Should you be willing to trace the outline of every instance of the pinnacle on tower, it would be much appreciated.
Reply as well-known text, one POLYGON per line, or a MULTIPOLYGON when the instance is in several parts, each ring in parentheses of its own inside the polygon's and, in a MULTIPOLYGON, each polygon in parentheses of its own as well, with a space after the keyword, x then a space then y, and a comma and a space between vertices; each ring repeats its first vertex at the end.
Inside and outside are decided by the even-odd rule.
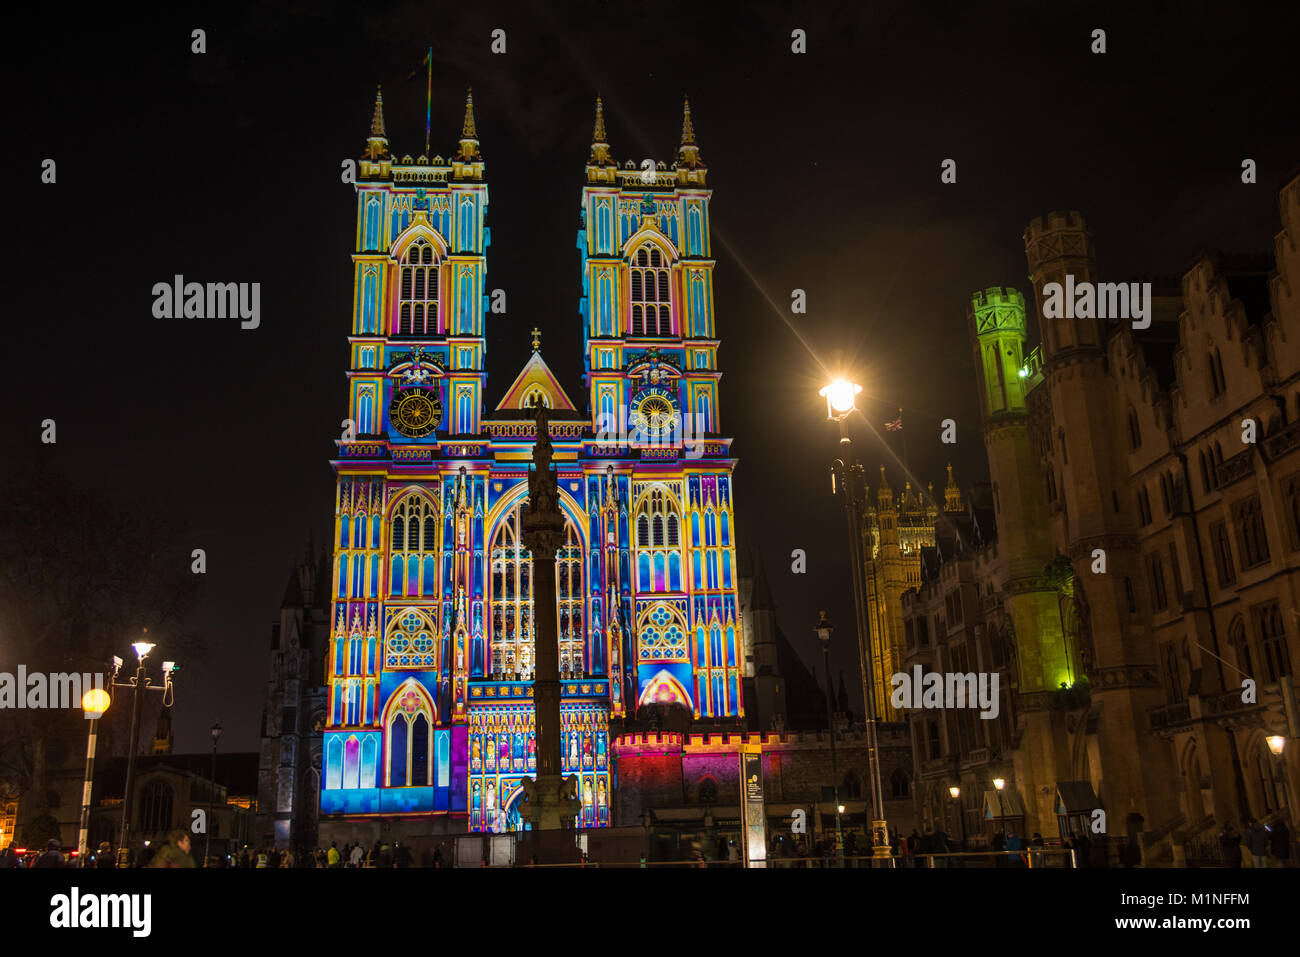
POLYGON ((880 508, 892 508, 893 502, 893 491, 887 480, 885 472, 885 468, 882 464, 880 467, 880 484, 877 491, 878 504, 880 508))
POLYGON ((948 513, 965 511, 960 490, 953 476, 951 462, 947 466, 947 483, 945 491, 944 511, 948 513))
POLYGON ((610 155, 603 110, 602 98, 598 96, 596 100, 596 110, 590 155, 587 165, 596 166, 615 166, 616 164, 610 155))
POLYGON ((465 112, 460 142, 460 149, 455 159, 462 162, 468 162, 482 159, 478 149, 479 143, 477 136, 476 126, 473 107, 472 88, 468 88, 465 112))
POLYGON ((705 166, 700 156, 692 121, 689 100, 687 97, 684 102, 683 122, 681 140, 679 150, 678 167, 701 168, 705 166))
POLYGON ((373 160, 386 159, 389 155, 383 112, 382 91, 381 84, 377 90, 372 122, 366 150, 363 154, 363 158, 373 160))

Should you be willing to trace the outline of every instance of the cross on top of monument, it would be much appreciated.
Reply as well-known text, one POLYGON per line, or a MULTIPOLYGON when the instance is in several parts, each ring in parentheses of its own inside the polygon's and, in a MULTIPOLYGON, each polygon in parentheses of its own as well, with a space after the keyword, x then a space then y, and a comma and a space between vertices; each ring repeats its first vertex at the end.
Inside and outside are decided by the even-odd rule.
POLYGON ((531 330, 532 340, 532 347, 534 352, 538 352, 540 349, 540 331, 536 326, 531 330))

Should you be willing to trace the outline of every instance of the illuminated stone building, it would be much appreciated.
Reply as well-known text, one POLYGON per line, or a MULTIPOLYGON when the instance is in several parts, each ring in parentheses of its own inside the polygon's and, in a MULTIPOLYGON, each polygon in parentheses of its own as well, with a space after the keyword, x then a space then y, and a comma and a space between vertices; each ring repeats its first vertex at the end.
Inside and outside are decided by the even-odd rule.
POLYGON ((536 330, 531 357, 490 408, 485 350, 488 184, 472 98, 467 100, 458 148, 451 158, 391 154, 379 98, 358 168, 346 416, 351 426, 337 445, 319 840, 373 840, 384 822, 394 837, 456 831, 498 832, 520 829, 521 779, 535 774, 532 559, 519 534, 536 425, 528 407, 546 404, 568 537, 557 562, 560 659, 563 773, 580 776, 581 828, 611 824, 611 734, 651 713, 740 728, 746 711, 729 439, 721 431, 707 174, 687 104, 675 161, 642 166, 614 161, 599 100, 581 196, 578 265, 586 402, 577 405, 545 364, 536 330))
POLYGON ((1042 307, 1049 282, 1075 288, 1098 281, 1092 235, 1079 213, 1052 213, 1031 223, 1024 236, 1042 344, 1028 350, 1023 297, 1011 288, 976 292, 968 309, 997 528, 997 542, 944 558, 936 576, 904 600, 904 615, 915 630, 942 621, 943 639, 930 645, 936 670, 1003 669, 1014 691, 994 727, 976 718, 973 736, 954 715, 908 714, 926 727, 916 761, 926 774, 944 768, 973 797, 966 814, 978 821, 994 776, 1006 779, 1011 811, 1022 803, 1024 827, 1051 836, 1104 809, 1111 840, 1133 836, 1150 862, 1181 862, 1225 822, 1286 815, 1294 832, 1300 783, 1300 740, 1288 738, 1281 759, 1274 758, 1265 737, 1297 733, 1287 722, 1286 694, 1300 651, 1300 321, 1295 285, 1300 275, 1300 177, 1282 188, 1274 258, 1202 255, 1173 289, 1153 288, 1148 328, 1133 328, 1130 319, 1047 318, 1042 307), (939 602, 960 594, 961 630, 939 602))

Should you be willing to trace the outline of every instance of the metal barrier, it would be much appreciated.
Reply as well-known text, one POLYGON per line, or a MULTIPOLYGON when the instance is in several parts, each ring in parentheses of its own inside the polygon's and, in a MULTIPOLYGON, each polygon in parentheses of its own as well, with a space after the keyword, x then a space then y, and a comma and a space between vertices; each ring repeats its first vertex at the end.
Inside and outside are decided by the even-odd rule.
POLYGON ((903 859, 914 863, 903 865, 924 868, 951 867, 1008 868, 1042 868, 1073 869, 1078 867, 1075 851, 1069 848, 1047 847, 1030 847, 1021 850, 998 851, 957 852, 942 854, 916 854, 903 859))

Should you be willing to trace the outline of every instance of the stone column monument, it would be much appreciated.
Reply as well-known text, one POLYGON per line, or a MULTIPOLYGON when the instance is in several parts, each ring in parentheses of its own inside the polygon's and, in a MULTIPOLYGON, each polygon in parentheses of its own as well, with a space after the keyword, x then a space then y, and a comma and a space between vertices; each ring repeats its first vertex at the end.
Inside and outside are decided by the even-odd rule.
POLYGON ((577 774, 563 778, 561 759, 561 690, 558 665, 558 621, 555 556, 564 543, 565 521, 560 509, 557 477, 551 462, 553 452, 549 436, 549 411, 539 403, 534 405, 538 433, 533 452, 534 469, 529 478, 529 501, 522 520, 524 545, 530 550, 533 566, 534 676, 533 687, 537 761, 536 781, 524 780, 525 803, 521 811, 536 831, 572 828, 580 807, 577 774))

